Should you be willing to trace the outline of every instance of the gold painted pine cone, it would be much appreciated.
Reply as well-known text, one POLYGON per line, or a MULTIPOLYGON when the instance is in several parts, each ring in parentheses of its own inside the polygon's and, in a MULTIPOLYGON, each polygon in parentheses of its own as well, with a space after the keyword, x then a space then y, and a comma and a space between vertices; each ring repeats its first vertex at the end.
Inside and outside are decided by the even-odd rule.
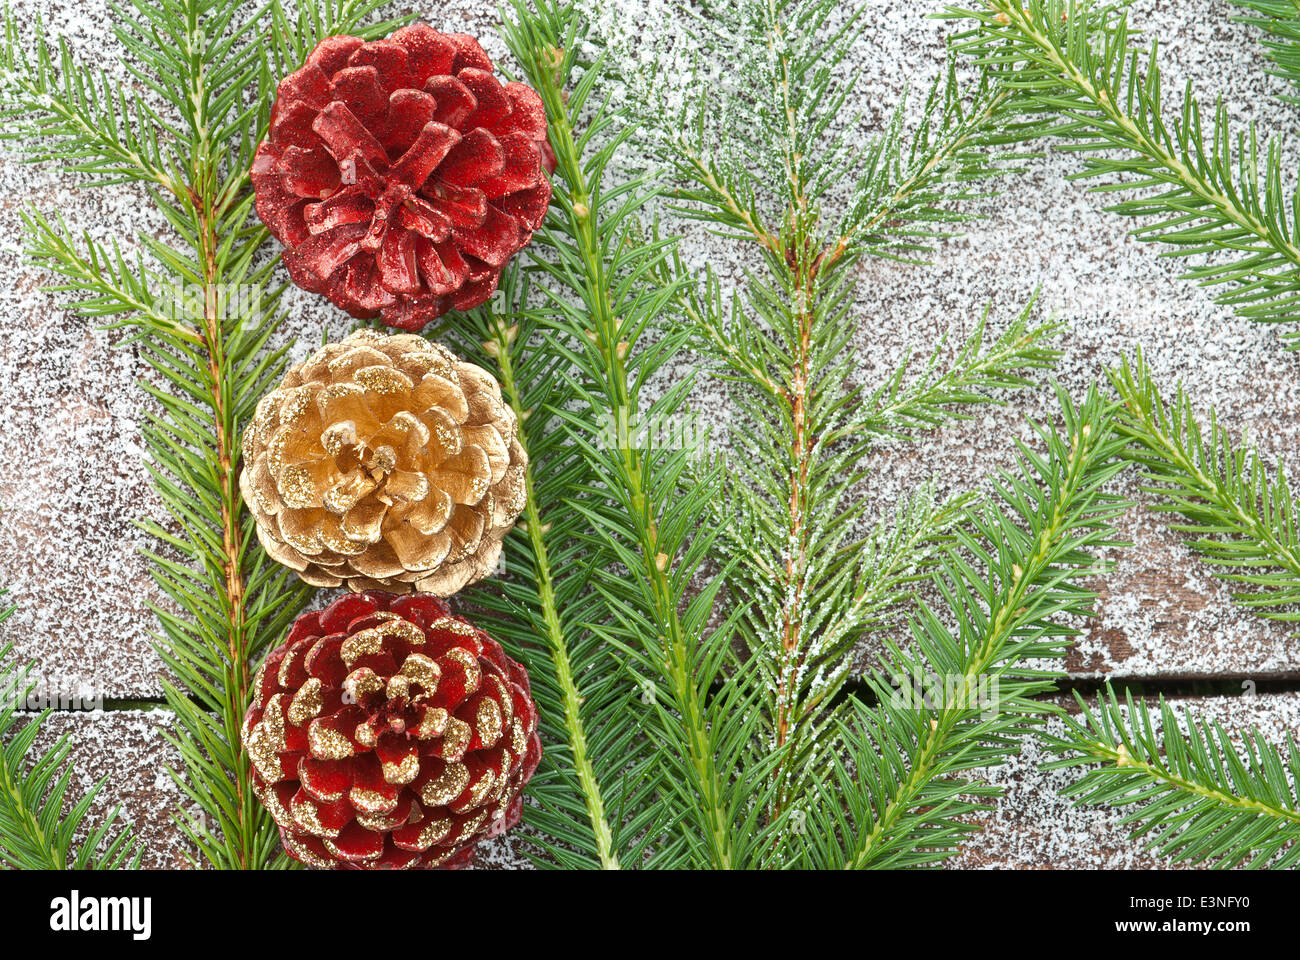
POLYGON ((449 595, 493 571, 505 536, 524 506, 526 454, 518 440, 515 412, 502 402, 499 385, 491 374, 418 336, 360 330, 338 343, 328 344, 288 371, 282 384, 259 402, 254 418, 244 431, 241 491, 255 519, 260 542, 271 557, 292 568, 310 585, 449 595))

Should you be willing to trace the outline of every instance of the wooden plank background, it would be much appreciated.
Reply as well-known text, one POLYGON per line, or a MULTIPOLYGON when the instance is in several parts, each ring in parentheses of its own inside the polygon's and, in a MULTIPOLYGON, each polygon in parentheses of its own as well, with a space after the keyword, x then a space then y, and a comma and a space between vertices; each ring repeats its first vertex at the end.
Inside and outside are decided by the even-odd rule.
MULTIPOLYGON (((54 717, 44 736, 70 733, 82 783, 110 774, 99 809, 119 804, 144 837, 149 866, 183 863, 183 845, 164 815, 181 799, 164 770, 177 759, 161 737, 170 717, 159 705, 161 664, 148 643, 154 624, 146 605, 162 601, 138 552, 150 543, 132 524, 141 517, 165 518, 141 467, 140 425, 150 408, 135 381, 148 375, 136 352, 65 309, 38 288, 51 278, 23 264, 18 216, 25 203, 65 217, 72 228, 131 248, 136 229, 164 237, 166 228, 140 191, 127 186, 84 192, 68 172, 0 157, 0 263, 12 291, 0 308, 0 435, 10 456, 0 484, 0 580, 20 609, 2 629, 51 689, 79 688, 107 698, 108 709, 54 717)), ((1138 344, 1168 388, 1186 378, 1202 411, 1214 405, 1229 428, 1250 434, 1268 457, 1299 468, 1300 376, 1275 331, 1241 321, 1177 275, 1181 268, 1125 234, 1129 225, 1103 211, 1103 200, 1066 181, 1078 159, 1050 150, 999 185, 1003 195, 974 205, 981 217, 963 237, 943 245, 930 268, 880 262, 863 266, 857 296, 856 377, 875 384, 907 353, 927 353, 945 332, 959 339, 990 302, 996 328, 1041 290, 1039 315, 1064 321, 1058 377, 1076 396, 1138 344)), ((1128 475, 1115 488, 1136 501, 1120 526, 1133 547, 1112 551, 1117 572, 1094 583, 1102 598, 1067 663, 1071 678, 1091 693, 1105 677, 1157 689, 1230 725, 1257 724, 1277 742, 1300 718, 1300 645, 1285 629, 1234 610, 1227 591, 1145 505, 1128 475)), ((992 776, 1008 790, 955 865, 966 867, 1154 866, 1106 811, 1075 811, 1058 795, 1071 776, 1041 773, 1034 747, 992 776)), ((1263 131, 1295 134, 1296 114, 1276 100, 1283 83, 1266 75, 1253 31, 1230 22, 1230 4, 1199 0, 1135 3, 1134 22, 1160 37, 1166 91, 1179 91, 1185 78, 1207 102, 1223 92, 1235 123, 1255 119, 1263 131)), ((873 453, 873 475, 861 491, 874 517, 888 514, 919 482, 934 476, 940 495, 956 492, 1008 462, 1010 435, 1031 439, 1024 417, 1052 415, 1051 391, 1042 388, 908 445, 890 444, 873 453)), ((878 128, 910 83, 914 118, 920 93, 941 68, 943 26, 924 17, 936 4, 876 0, 852 68, 860 71, 866 135, 878 128)), ((17 22, 28 26, 38 14, 83 57, 126 83, 105 0, 17 0, 17 22)), ((626 0, 599 8, 598 22, 619 55, 632 64, 641 23, 664 16, 664 0, 626 0)), ((293 290, 286 300, 297 357, 322 335, 342 336, 350 322, 324 301, 293 290)), ((495 4, 485 0, 455 0, 427 14, 436 27, 479 34, 495 58, 504 53, 494 34, 495 4)), ((739 283, 746 257, 690 224, 681 224, 687 258, 739 283)), ((694 394, 695 409, 721 426, 730 409, 719 383, 703 379, 694 394)), ((520 865, 519 851, 508 836, 484 853, 484 866, 520 865)), ((877 648, 867 640, 860 651, 864 666, 877 648)), ((694 372, 686 360, 665 379, 694 372)))

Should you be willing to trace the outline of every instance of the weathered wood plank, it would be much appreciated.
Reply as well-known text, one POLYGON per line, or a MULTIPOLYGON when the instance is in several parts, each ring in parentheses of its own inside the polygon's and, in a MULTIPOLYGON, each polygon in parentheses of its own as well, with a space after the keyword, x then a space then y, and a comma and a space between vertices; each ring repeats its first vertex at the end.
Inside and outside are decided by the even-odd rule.
POLYGON ((68 761, 74 771, 68 795, 79 800, 100 778, 107 778, 91 808, 83 827, 94 830, 115 807, 120 807, 118 818, 138 838, 143 868, 178 868, 188 866, 187 857, 194 852, 171 820, 174 812, 186 799, 167 772, 169 767, 179 768, 180 755, 162 736, 173 718, 170 712, 159 709, 144 711, 70 711, 51 714, 43 724, 33 747, 37 752, 49 749, 60 737, 67 736, 70 747, 68 761))

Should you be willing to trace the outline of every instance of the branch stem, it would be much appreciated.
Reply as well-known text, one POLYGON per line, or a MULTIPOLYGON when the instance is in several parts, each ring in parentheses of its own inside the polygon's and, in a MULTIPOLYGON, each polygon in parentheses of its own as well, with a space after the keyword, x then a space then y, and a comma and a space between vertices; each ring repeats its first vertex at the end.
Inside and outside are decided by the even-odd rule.
POLYGON ((1300 825, 1300 811, 1272 805, 1223 790, 1208 788, 1201 784, 1176 775, 1163 766, 1133 757, 1122 744, 1114 744, 1098 741, 1086 746, 1080 745, 1076 748, 1098 760, 1114 764, 1118 767, 1140 772, 1156 783, 1209 800, 1225 808, 1238 810, 1244 813, 1259 814, 1300 825))
MULTIPOLYGON (((573 672, 568 644, 558 615, 552 570, 534 486, 534 465, 531 460, 525 472, 526 500, 524 515, 525 531, 531 547, 538 598, 558 685, 562 694, 565 728, 574 769, 595 840, 602 869, 620 869, 601 789, 595 773, 581 710, 582 699, 573 672)), ((511 354, 511 334, 504 321, 498 317, 494 331, 499 377, 503 392, 517 416, 522 445, 528 450, 525 420, 529 412, 524 408, 511 354)))

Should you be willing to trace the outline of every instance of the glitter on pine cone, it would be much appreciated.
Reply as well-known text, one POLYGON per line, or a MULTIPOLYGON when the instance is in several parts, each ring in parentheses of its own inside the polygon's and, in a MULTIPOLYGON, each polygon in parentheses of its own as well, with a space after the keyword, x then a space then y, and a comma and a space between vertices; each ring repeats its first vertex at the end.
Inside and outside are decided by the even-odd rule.
POLYGON ((497 81, 492 63, 474 37, 458 34, 442 34, 419 22, 374 42, 340 35, 322 40, 302 68, 280 82, 266 140, 257 149, 251 172, 258 214, 286 249, 282 258, 295 284, 321 294, 357 318, 379 318, 389 326, 416 331, 451 308, 466 310, 484 303, 496 289, 503 265, 528 243, 545 216, 552 190, 543 170, 554 171, 542 100, 525 84, 497 81))
POLYGON ((290 567, 311 585, 450 595, 495 570, 505 537, 525 505, 527 455, 518 441, 515 411, 503 403, 499 384, 487 370, 460 360, 447 349, 413 334, 388 335, 363 328, 338 343, 327 344, 288 371, 281 385, 261 399, 243 435, 240 490, 255 520, 259 540, 271 558, 290 567))
POLYGON ((520 818, 523 788, 537 768, 541 753, 536 710, 525 669, 505 655, 497 641, 450 611, 445 602, 427 595, 400 597, 372 592, 343 596, 321 612, 298 616, 284 643, 269 654, 254 678, 253 702, 244 719, 242 739, 251 760, 253 789, 279 826, 285 850, 297 860, 317 868, 455 868, 470 864, 476 843, 511 828, 520 818))

